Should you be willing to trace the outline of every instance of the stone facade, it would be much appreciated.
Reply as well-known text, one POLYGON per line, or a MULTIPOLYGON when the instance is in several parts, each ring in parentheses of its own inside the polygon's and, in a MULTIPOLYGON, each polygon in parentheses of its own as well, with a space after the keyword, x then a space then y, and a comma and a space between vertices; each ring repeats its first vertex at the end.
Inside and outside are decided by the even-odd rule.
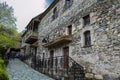
MULTIPOLYGON (((30 44, 25 43, 25 41, 26 35, 23 35, 22 37, 21 50, 21 54, 19 55, 24 56, 25 56, 29 55, 31 51, 30 44)), ((25 61, 29 66, 31 62, 30 59, 26 59, 25 61)))
POLYGON ((36 17, 32 19, 28 25, 27 24, 26 30, 22 36, 21 49, 21 59, 23 60, 29 65, 33 67, 35 66, 36 62, 37 48, 38 41, 37 43, 38 39, 38 27, 39 21, 37 19, 38 16, 36 16, 36 17))
MULTIPOLYGON (((65 8, 65 4, 66 4, 65 0, 57 0, 58 2, 51 8, 49 7, 46 11, 50 8, 50 10, 44 15, 40 21, 39 27, 38 44, 37 57, 40 59, 44 59, 49 58, 52 56, 50 54, 52 50, 54 53, 52 57, 56 57, 63 56, 65 55, 63 50, 65 47, 69 47, 69 54, 68 56, 70 57, 84 68, 85 73, 85 77, 88 78, 98 80, 119 80, 120 78, 120 0, 67 0, 71 2, 71 3, 69 8, 65 8), (85 32, 86 32, 89 31, 91 40, 90 41, 90 45, 88 46, 84 45, 86 44, 85 32), (73 39, 70 41, 66 40, 67 42, 63 41, 66 39, 65 36, 69 35, 68 32, 69 26, 72 26, 72 31, 70 35, 73 39), (89 16, 87 20, 90 19, 89 25, 85 25, 85 18, 87 15, 89 16), (55 9, 56 8, 57 15, 56 15, 53 20, 53 17, 55 9), (43 43, 43 40, 45 40, 45 43, 43 43)), ((56 72, 51 73, 56 75, 56 72)), ((58 67, 60 67, 60 66, 58 63, 58 67)), ((52 63, 55 64, 55 63, 56 62, 52 63)), ((58 62, 59 63, 59 59, 58 62)))
POLYGON ((66 10, 64 8, 65 4, 65 0, 61 0, 44 16, 39 25, 39 49, 38 53, 41 57, 42 58, 43 57, 43 53, 45 53, 45 57, 48 58, 50 57, 50 50, 54 50, 54 57, 61 56, 63 56, 63 52, 62 50, 65 46, 69 46, 69 56, 73 58, 74 60, 85 68, 87 74, 88 73, 89 73, 94 76, 92 76, 93 79, 93 77, 107 80, 120 79, 120 41, 119 43, 120 33, 119 29, 120 27, 120 1, 118 0, 113 0, 115 1, 109 0, 73 0, 71 7, 66 10), (45 37, 49 36, 49 42, 53 41, 63 35, 66 35, 67 33, 67 27, 70 25, 72 25, 72 34, 73 38, 72 42, 65 44, 58 45, 54 47, 50 48, 44 48, 41 43, 42 43, 42 41, 45 37), (91 46, 89 47, 85 47, 84 32, 86 31, 90 31, 91 39, 91 46), (90 17, 90 24, 85 26, 84 27, 84 22, 83 17, 87 15, 91 16, 90 17), (58 16, 55 20, 52 20, 53 11, 55 7, 57 8, 58 16))

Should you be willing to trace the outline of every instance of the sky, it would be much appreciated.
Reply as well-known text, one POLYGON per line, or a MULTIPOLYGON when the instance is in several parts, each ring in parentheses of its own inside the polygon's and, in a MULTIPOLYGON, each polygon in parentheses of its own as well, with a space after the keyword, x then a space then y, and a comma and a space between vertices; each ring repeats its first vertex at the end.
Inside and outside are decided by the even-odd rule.
POLYGON ((44 11, 53 1, 54 0, 0 0, 2 2, 7 2, 8 5, 13 7, 14 11, 14 15, 17 20, 16 23, 17 27, 16 25, 18 32, 19 32, 23 31, 32 18, 38 15, 44 11))

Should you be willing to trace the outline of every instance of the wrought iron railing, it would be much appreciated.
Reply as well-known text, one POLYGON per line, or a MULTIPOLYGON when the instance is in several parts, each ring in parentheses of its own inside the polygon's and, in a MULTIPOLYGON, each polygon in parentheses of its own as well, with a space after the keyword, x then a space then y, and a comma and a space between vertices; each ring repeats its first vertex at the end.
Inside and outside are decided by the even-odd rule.
POLYGON ((43 73, 47 73, 46 72, 48 73, 50 70, 52 74, 53 73, 53 69, 56 73, 62 72, 62 71, 67 74, 68 77, 72 75, 74 80, 85 80, 85 75, 84 68, 70 57, 66 57, 66 58, 62 56, 58 56, 58 57, 47 58, 36 60, 36 68, 42 68, 43 70, 43 68, 47 70, 47 71, 43 73))
POLYGON ((36 59, 36 57, 34 56, 26 55, 22 57, 22 59, 23 61, 29 59, 31 56, 32 58, 32 64, 33 62, 35 66, 33 67, 36 69, 44 69, 45 70, 46 68, 46 72, 42 72, 45 73, 50 74, 47 72, 51 72, 53 74, 51 75, 55 75, 53 73, 54 70, 54 73, 64 72, 67 76, 68 78, 72 76, 73 80, 85 80, 85 72, 84 68, 70 57, 68 55, 67 57, 61 56, 48 58, 40 59, 36 59))
POLYGON ((28 54, 24 55, 20 55, 20 59, 23 61, 28 60, 30 57, 31 59, 31 54, 28 54))

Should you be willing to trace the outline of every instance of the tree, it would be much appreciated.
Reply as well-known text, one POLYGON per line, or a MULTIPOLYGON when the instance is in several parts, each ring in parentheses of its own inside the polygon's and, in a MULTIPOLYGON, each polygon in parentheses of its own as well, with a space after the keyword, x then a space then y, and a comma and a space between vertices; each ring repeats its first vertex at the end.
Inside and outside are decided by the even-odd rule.
POLYGON ((19 41, 15 38, 17 38, 17 33, 18 35, 17 30, 15 22, 16 20, 13 13, 13 8, 8 6, 5 2, 4 3, 0 3, 0 52, 2 50, 3 51, 7 49, 8 48, 14 47, 17 43, 19 41))

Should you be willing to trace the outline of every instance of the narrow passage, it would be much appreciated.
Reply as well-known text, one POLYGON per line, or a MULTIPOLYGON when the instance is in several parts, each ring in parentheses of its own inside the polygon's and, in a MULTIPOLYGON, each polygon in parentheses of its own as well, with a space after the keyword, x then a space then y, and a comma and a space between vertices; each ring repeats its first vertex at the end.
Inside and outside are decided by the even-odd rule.
POLYGON ((9 80, 55 80, 47 76, 36 71, 24 63, 18 59, 13 59, 15 60, 10 60, 8 65, 6 69, 9 76, 9 80))

